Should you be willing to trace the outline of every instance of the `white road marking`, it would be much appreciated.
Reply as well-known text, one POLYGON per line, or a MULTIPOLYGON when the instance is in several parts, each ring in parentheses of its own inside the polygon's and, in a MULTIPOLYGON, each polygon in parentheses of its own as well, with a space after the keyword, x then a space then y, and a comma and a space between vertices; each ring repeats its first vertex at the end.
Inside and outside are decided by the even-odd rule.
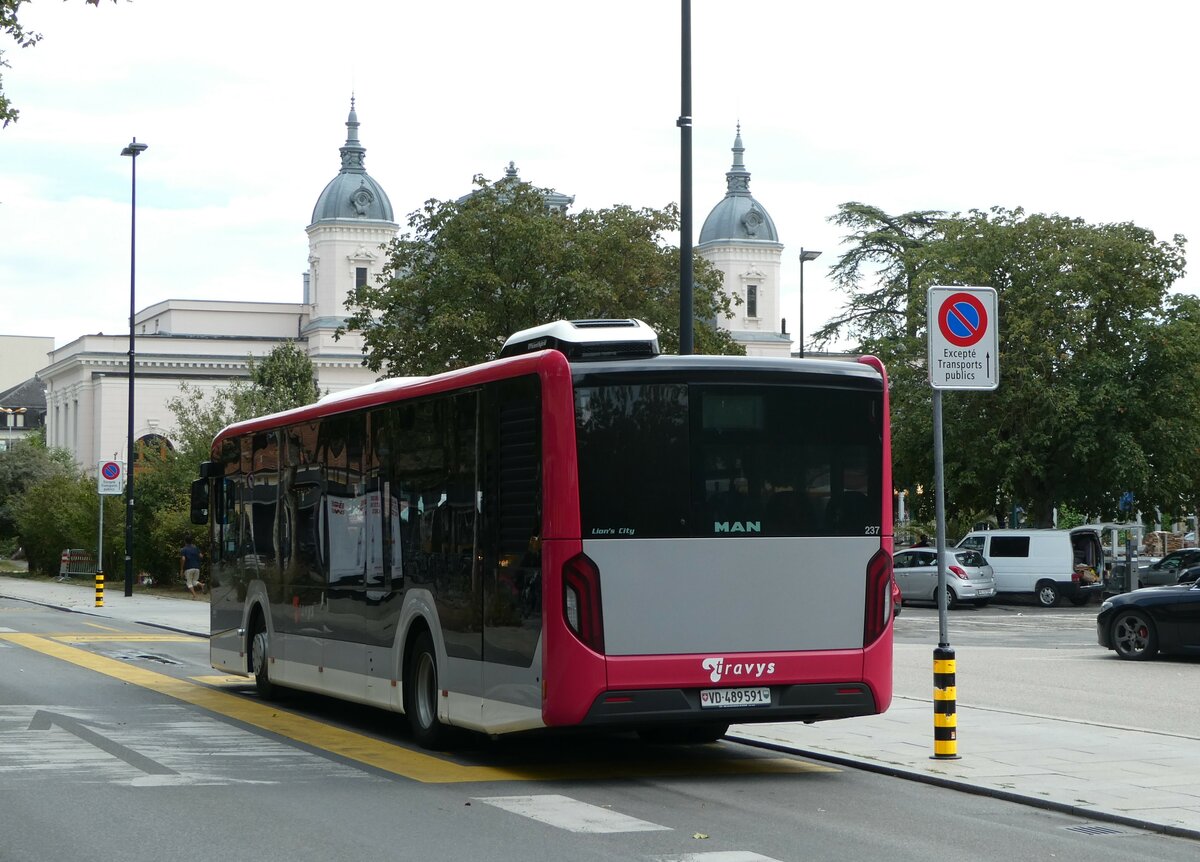
POLYGON ((323 781, 330 777, 360 779, 371 777, 353 768, 225 722, 197 714, 188 707, 173 705, 144 706, 126 709, 20 705, 0 707, 0 782, 66 777, 78 783, 108 783, 139 787, 182 785, 268 784, 323 781), (125 749, 163 768, 151 771, 119 755, 125 749), (48 712, 70 721, 45 721, 48 712), (63 724, 79 725, 75 731, 63 728, 63 724))
POLYGON ((650 857, 657 862, 778 862, 778 860, 748 851, 714 851, 716 852, 692 853, 677 855, 669 855, 650 857))
POLYGON ((560 795, 539 795, 496 797, 477 797, 476 800, 544 823, 559 828, 578 833, 614 833, 656 831, 670 831, 670 827, 659 825, 560 795))

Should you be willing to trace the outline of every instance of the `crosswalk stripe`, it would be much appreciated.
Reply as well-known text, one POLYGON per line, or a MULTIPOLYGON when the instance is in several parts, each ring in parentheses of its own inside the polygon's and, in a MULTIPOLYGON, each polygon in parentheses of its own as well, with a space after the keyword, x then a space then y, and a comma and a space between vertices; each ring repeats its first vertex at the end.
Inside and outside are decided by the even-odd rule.
POLYGON ((778 860, 749 851, 715 851, 713 852, 691 853, 650 857, 656 862, 778 862, 778 860))
POLYGON ((476 797, 477 801, 563 829, 578 833, 613 833, 655 831, 670 831, 670 828, 652 823, 601 807, 556 794, 500 797, 476 797))

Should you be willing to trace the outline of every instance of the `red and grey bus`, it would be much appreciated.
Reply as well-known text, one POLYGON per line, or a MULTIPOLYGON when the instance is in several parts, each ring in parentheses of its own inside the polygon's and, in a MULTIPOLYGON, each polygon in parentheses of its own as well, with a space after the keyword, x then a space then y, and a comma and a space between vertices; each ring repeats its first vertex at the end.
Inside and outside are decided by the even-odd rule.
POLYGON ((263 697, 282 687, 312 691, 404 713, 419 744, 438 748, 456 727, 493 735, 551 727, 634 728, 649 736, 698 742, 716 739, 733 723, 826 720, 881 713, 891 700, 893 593, 888 393, 881 362, 660 355, 655 332, 639 321, 562 321, 516 334, 493 362, 423 378, 390 379, 327 397, 313 405, 233 424, 219 433, 193 492, 193 519, 210 524, 211 662, 216 668, 253 677, 263 697))

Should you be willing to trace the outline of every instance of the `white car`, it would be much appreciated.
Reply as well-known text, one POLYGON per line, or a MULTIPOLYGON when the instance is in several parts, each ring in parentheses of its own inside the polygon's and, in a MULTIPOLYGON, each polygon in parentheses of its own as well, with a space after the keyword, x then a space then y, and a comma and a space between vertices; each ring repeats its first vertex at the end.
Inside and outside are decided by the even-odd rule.
MULTIPOLYGON (((973 604, 978 607, 986 606, 996 593, 994 570, 978 551, 963 549, 946 549, 947 607, 953 608, 961 604, 973 604)), ((938 572, 936 548, 915 547, 896 552, 894 556, 894 576, 901 590, 904 601, 937 602, 937 588, 938 572)))

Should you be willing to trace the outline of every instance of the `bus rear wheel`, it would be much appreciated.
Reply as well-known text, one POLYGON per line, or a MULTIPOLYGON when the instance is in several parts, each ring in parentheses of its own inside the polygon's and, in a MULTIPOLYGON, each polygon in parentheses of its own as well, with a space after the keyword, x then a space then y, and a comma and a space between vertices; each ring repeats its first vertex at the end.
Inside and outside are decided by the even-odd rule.
POLYGON ((404 678, 405 708, 414 739, 424 748, 438 750, 448 747, 451 741, 451 729, 439 721, 438 714, 439 683, 436 653, 431 635, 426 631, 417 636, 407 662, 407 671, 404 678))

